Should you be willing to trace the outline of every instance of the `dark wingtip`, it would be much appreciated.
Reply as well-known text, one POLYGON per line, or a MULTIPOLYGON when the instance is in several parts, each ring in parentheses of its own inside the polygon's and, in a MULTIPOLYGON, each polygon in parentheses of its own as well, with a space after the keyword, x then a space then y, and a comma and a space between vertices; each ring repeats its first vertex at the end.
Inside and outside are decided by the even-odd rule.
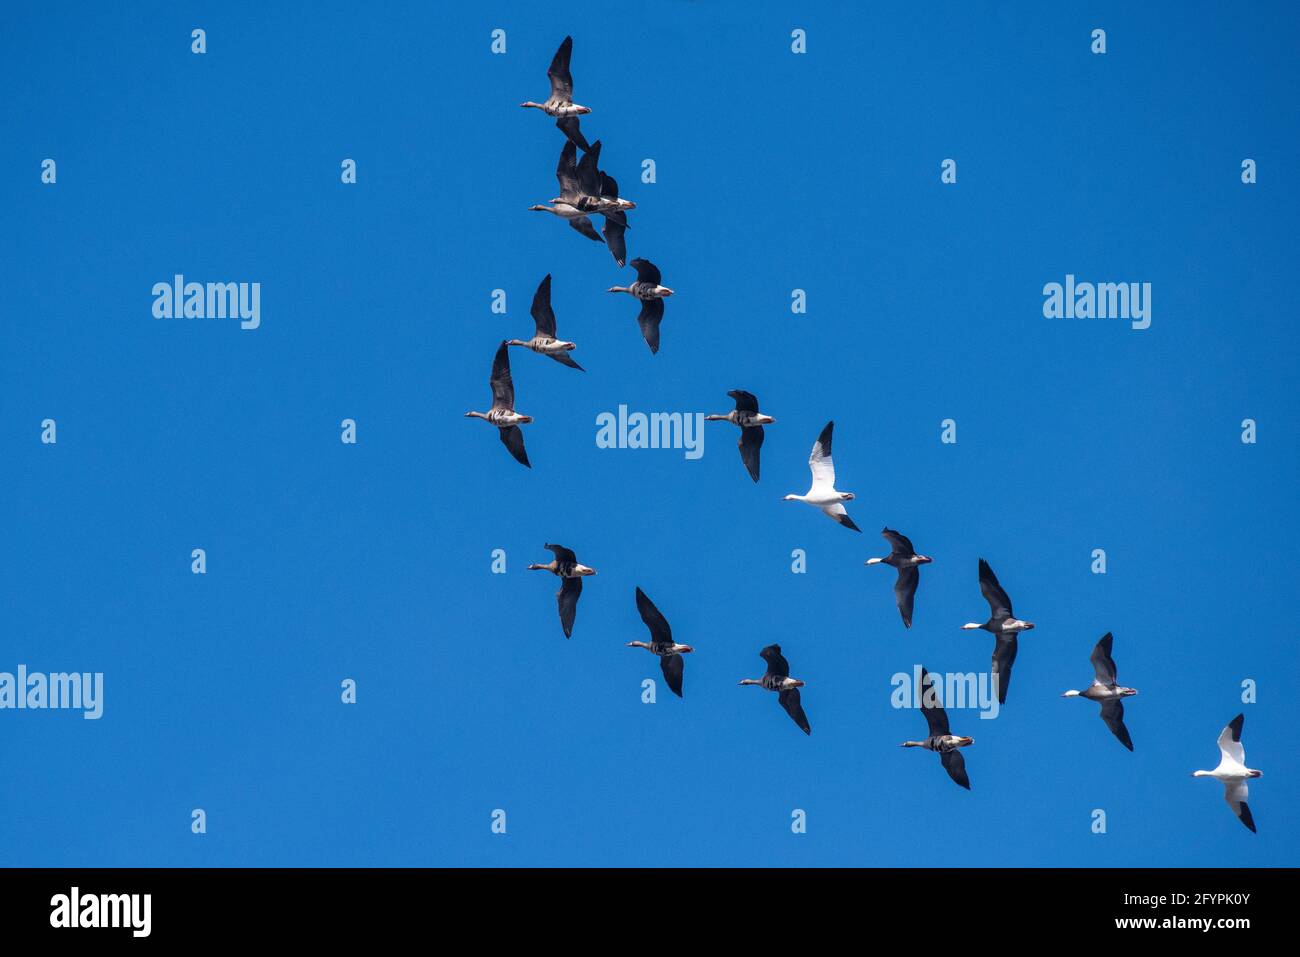
POLYGON ((1240 713, 1228 724, 1231 729, 1233 741, 1240 742, 1242 729, 1244 721, 1244 713, 1240 713))

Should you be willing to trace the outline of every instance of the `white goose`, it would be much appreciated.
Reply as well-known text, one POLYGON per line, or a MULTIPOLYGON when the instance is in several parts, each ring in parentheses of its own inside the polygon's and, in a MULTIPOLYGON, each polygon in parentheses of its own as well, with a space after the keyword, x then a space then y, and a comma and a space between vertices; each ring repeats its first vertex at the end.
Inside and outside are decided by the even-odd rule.
POLYGON ((1217 741, 1222 756, 1219 764, 1213 771, 1199 770, 1192 773, 1192 777, 1212 777, 1224 783, 1226 801, 1235 814, 1250 831, 1257 832, 1247 800, 1249 792, 1247 783, 1249 779, 1262 777, 1262 772, 1248 768, 1245 764, 1244 749, 1240 739, 1245 715, 1240 713, 1224 728, 1217 741))
POLYGON ((814 446, 809 461, 813 481, 806 495, 789 494, 783 497, 787 501, 799 501, 819 508, 830 518, 852 530, 861 531, 848 515, 843 502, 855 499, 854 493, 835 490, 835 473, 831 452, 833 425, 832 421, 827 423, 814 446))

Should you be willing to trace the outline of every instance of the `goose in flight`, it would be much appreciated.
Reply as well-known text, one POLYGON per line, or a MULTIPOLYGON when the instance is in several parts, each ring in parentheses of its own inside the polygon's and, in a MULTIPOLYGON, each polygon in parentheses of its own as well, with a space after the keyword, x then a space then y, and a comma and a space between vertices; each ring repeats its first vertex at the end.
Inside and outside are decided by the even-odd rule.
POLYGON ((1247 780, 1262 777, 1262 772, 1247 768, 1241 738, 1244 715, 1239 713, 1223 730, 1218 739, 1221 758, 1219 765, 1212 771, 1199 770, 1192 773, 1192 777, 1212 777, 1225 784, 1225 799, 1233 812, 1251 832, 1257 832, 1247 800, 1249 793, 1247 780))
POLYGON ((561 625, 566 638, 570 638, 575 619, 577 603, 582 591, 582 577, 597 574, 594 569, 578 563, 575 553, 570 549, 560 545, 547 543, 543 546, 556 556, 551 562, 543 564, 531 564, 527 566, 528 570, 547 570, 563 580, 560 589, 556 594, 561 625))
POLYGON ((520 104, 522 108, 536 108, 557 119, 556 125, 576 147, 585 151, 589 149, 588 144, 580 129, 578 117, 591 112, 590 108, 573 103, 573 82, 570 70, 570 61, 572 49, 572 37, 567 35, 557 50, 547 72, 551 88, 550 96, 545 103, 526 101, 520 104))
POLYGON ((579 188, 576 159, 576 150, 573 142, 566 142, 557 165, 556 176, 560 186, 560 195, 552 201, 552 205, 538 204, 528 207, 532 211, 546 211, 567 221, 571 227, 581 234, 594 241, 604 243, 602 237, 595 229, 582 206, 582 195, 579 188))
POLYGON ((1117 670, 1112 655, 1113 635, 1108 632, 1096 644, 1090 657, 1095 673, 1095 679, 1089 687, 1083 690, 1067 690, 1062 697, 1080 697, 1099 702, 1101 718, 1117 739, 1130 751, 1134 750, 1130 734, 1124 723, 1124 712, 1122 698, 1138 694, 1136 689, 1117 685, 1117 670))
POLYGON ((741 435, 738 444, 741 459, 750 476, 754 482, 758 482, 760 473, 760 451, 765 437, 763 426, 775 422, 774 417, 759 413, 758 400, 753 394, 742 390, 731 390, 726 394, 735 400, 735 409, 729 413, 705 415, 705 419, 712 421, 728 421, 740 427, 741 435))
POLYGON ((978 566, 981 591, 990 606, 992 617, 985 623, 965 623, 963 629, 983 629, 993 634, 996 640, 992 658, 992 673, 997 683, 999 703, 1004 705, 1011 680, 1011 671, 1018 649, 1017 635, 1022 631, 1033 630, 1035 624, 1014 617, 1011 602, 988 563, 980 557, 978 566))
POLYGON ((929 734, 923 741, 903 741, 901 747, 919 747, 939 753, 942 765, 955 783, 967 790, 971 788, 963 757, 959 750, 974 743, 973 737, 951 735, 947 714, 939 702, 928 672, 922 667, 920 695, 921 705, 928 724, 929 734))
POLYGON ((636 604, 641 617, 650 632, 651 642, 629 641, 627 647, 643 648, 658 656, 664 677, 670 688, 678 697, 682 697, 684 661, 681 655, 695 651, 692 646, 673 642, 670 628, 665 618, 638 586, 636 592, 636 604))
POLYGON ((787 501, 799 501, 820 508, 827 516, 844 526, 855 531, 861 531, 848 515, 843 503, 855 499, 854 493, 840 492, 835 489, 835 471, 832 459, 832 436, 834 423, 830 420, 824 428, 813 447, 809 462, 812 478, 811 488, 805 495, 789 494, 783 497, 787 501))
MULTIPOLYGON (((601 144, 598 139, 577 165, 578 195, 576 205, 586 213, 600 213, 604 218, 603 236, 619 268, 625 265, 626 255, 625 232, 629 227, 625 212, 636 208, 636 204, 619 196, 618 185, 616 181, 598 168, 601 144)), ((560 201, 553 198, 552 203, 560 201)))
POLYGON ((611 286, 607 291, 611 293, 627 293, 642 302, 641 310, 637 318, 642 334, 652 353, 657 353, 659 346, 659 331, 664 312, 663 299, 674 294, 673 290, 662 285, 660 269, 647 260, 639 258, 632 260, 630 264, 637 272, 637 280, 627 287, 611 286))
POLYGON ((871 558, 864 563, 870 565, 881 563, 890 565, 897 569, 897 576, 894 590, 898 609, 906 629, 911 627, 915 594, 919 584, 919 565, 933 561, 929 557, 918 554, 907 537, 896 531, 884 528, 880 534, 891 544, 891 552, 888 556, 871 558))
POLYGON ((759 654, 768 663, 766 672, 761 679, 742 679, 738 684, 742 686, 759 686, 767 690, 778 692, 778 701, 794 722, 807 735, 811 734, 810 725, 802 707, 799 688, 805 685, 804 681, 790 677, 788 663, 782 654, 780 646, 775 643, 762 649, 759 654))
POLYGON ((514 389, 510 370, 508 346, 504 340, 497 351, 494 359, 490 380, 493 402, 489 412, 468 411, 464 416, 482 418, 498 428, 502 442, 516 460, 527 467, 531 467, 525 447, 523 435, 519 425, 531 423, 533 418, 514 411, 514 389))
POLYGON ((556 318, 551 305, 551 275, 547 274, 541 282, 535 293, 530 310, 531 315, 535 322, 535 336, 527 341, 515 339, 508 340, 506 345, 525 347, 537 353, 548 356, 567 366, 584 371, 578 363, 568 356, 568 352, 576 348, 576 343, 556 339, 556 318))

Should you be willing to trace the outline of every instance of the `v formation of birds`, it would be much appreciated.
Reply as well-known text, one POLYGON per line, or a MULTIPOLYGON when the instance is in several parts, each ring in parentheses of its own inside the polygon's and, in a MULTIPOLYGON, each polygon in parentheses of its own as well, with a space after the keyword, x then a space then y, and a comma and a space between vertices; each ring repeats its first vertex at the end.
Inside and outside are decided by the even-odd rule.
MULTIPOLYGON (((626 263, 627 212, 637 205, 621 197, 616 180, 598 168, 602 141, 587 143, 578 118, 593 111, 575 102, 570 63, 573 40, 566 36, 547 70, 552 92, 546 101, 521 103, 554 118, 565 139, 556 170, 559 196, 529 209, 554 214, 587 239, 606 244, 619 268, 626 263), (597 233, 590 217, 603 217, 603 228, 597 233)), ((578 371, 584 370, 571 356, 577 344, 559 338, 551 298, 551 276, 541 279, 530 309, 536 328, 531 339, 501 341, 493 359, 490 378, 492 404, 488 412, 466 412, 495 426, 506 449, 521 464, 531 468, 521 427, 534 421, 516 410, 509 348, 523 347, 578 371)), ((990 673, 999 704, 1006 703, 1020 634, 1035 629, 1034 623, 1015 616, 1009 596, 987 561, 978 559, 978 586, 991 611, 987 621, 966 623, 962 628, 989 632, 994 638, 990 673)), ((918 747, 938 753, 948 776, 963 789, 972 788, 961 749, 974 744, 974 737, 953 734, 934 678, 923 668, 918 694, 928 730, 926 738, 902 742, 902 747, 918 747)), ((1101 719, 1123 748, 1135 750, 1124 720, 1123 699, 1137 694, 1137 689, 1120 686, 1112 653, 1113 635, 1106 633, 1090 653, 1095 678, 1086 689, 1065 691, 1062 697, 1081 697, 1099 703, 1101 719)), ((861 532, 845 508, 855 494, 838 490, 832 456, 833 420, 823 427, 810 453, 811 484, 806 494, 786 494, 785 500, 808 504, 849 530, 861 532)), ((1257 830, 1248 803, 1248 781, 1262 773, 1247 767, 1241 738, 1244 716, 1239 713, 1217 738, 1222 758, 1215 769, 1194 771, 1192 777, 1213 777, 1225 785, 1225 801, 1246 828, 1257 830)), ((668 620, 639 586, 635 592, 636 606, 651 639, 626 643, 657 655, 665 682, 677 697, 684 696, 684 657, 695 648, 674 640, 668 620)), ((665 300, 675 292, 663 284, 659 267, 643 257, 630 261, 637 274, 631 285, 610 287, 608 292, 629 294, 641 303, 637 323, 651 353, 658 353, 665 300)), ((904 628, 911 628, 921 566, 933 560, 917 552, 906 535, 886 527, 880 532, 890 546, 889 555, 867 559, 866 565, 887 564, 896 569, 895 600, 904 628)), ((759 399, 747 390, 728 391, 736 406, 730 413, 706 415, 706 420, 730 422, 741 430, 738 445, 742 464, 752 481, 759 482, 764 428, 777 420, 759 411, 759 399)), ((801 731, 812 734, 800 693, 806 682, 790 676, 790 666, 778 644, 761 648, 765 674, 738 682, 777 692, 778 702, 801 731)), ((548 571, 562 579, 556 596, 561 627, 566 639, 572 636, 583 579, 597 571, 580 563, 571 547, 547 543, 554 560, 527 568, 548 571)))

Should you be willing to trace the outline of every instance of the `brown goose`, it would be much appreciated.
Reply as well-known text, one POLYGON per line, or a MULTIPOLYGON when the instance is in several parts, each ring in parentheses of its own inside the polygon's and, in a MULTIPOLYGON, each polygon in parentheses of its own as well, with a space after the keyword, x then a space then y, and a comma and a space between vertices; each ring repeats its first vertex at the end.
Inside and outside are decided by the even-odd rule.
POLYGON ((1117 669, 1112 656, 1113 635, 1108 632, 1096 644, 1090 657, 1096 677, 1089 687, 1081 691, 1071 689, 1063 693, 1063 697, 1080 697, 1099 702, 1101 718, 1117 739, 1130 751, 1134 750, 1130 734, 1124 722, 1124 712, 1122 698, 1138 694, 1136 689, 1119 686, 1117 682, 1117 669))
POLYGON ((997 682, 999 703, 1005 704, 1011 678, 1011 670, 1018 651, 1018 633, 1035 628, 1034 623, 1016 618, 1013 613, 1011 602, 988 563, 980 557, 978 568, 981 591, 991 609, 991 617, 984 624, 969 622, 962 626, 965 630, 981 629, 992 633, 996 639, 992 660, 992 674, 997 682))
POLYGON ((575 619, 577 603, 582 591, 582 577, 596 574, 596 570, 578 563, 575 553, 570 549, 560 545, 547 543, 543 546, 556 556, 551 562, 544 564, 531 564, 527 566, 528 570, 546 570, 562 579, 561 588, 556 594, 560 620, 565 637, 570 638, 575 619))
POLYGON ((767 663, 767 670, 761 679, 742 679, 738 684, 742 686, 759 686, 767 690, 778 692, 778 701, 794 722, 806 734, 811 735, 810 725, 803 709, 799 688, 806 686, 804 681, 790 677, 788 661, 782 656, 780 645, 774 644, 762 649, 759 654, 767 663))
POLYGON ((905 627, 910 629, 912 621, 914 598, 919 582, 919 565, 933 561, 929 557, 918 554, 907 537, 896 531, 886 528, 880 533, 891 545, 891 554, 882 558, 878 557, 866 560, 865 564, 870 565, 882 563, 895 567, 898 572, 895 587, 896 603, 905 627))
POLYGON ((581 366, 566 354, 576 348, 576 343, 556 339, 556 318, 551 305, 551 275, 547 274, 537 288, 531 306, 530 313, 535 322, 535 334, 533 338, 526 341, 514 339, 506 341, 509 346, 519 346, 549 357, 567 366, 583 371, 581 366))
POLYGON ((566 142, 557 165, 556 176, 560 186, 560 195, 550 205, 538 204, 528 207, 533 211, 545 211, 565 220, 579 233, 594 241, 604 243, 603 238, 596 231, 586 213, 582 208, 582 195, 578 185, 576 157, 576 148, 572 142, 566 142))
POLYGON ((523 465, 530 467, 522 432, 518 425, 531 423, 533 418, 514 411, 514 389, 510 370, 508 346, 504 340, 495 354, 490 380, 493 402, 491 409, 486 413, 474 411, 466 412, 464 416, 482 418, 498 428, 501 440, 513 457, 523 465))
MULTIPOLYGON (((604 216, 603 236, 618 266, 624 267, 626 252, 624 233, 629 227, 625 211, 637 208, 635 203, 620 197, 617 182, 598 168, 601 144, 598 139, 577 165, 577 174, 579 195, 575 205, 589 213, 598 213, 604 216)), ((559 202, 558 197, 551 202, 559 202)))
POLYGON ((660 658, 661 670, 670 689, 679 697, 683 696, 684 661, 681 655, 695 651, 691 646, 674 642, 669 625, 664 617, 638 586, 636 592, 636 604, 641 617, 651 634, 651 642, 629 641, 626 646, 646 649, 660 658))
POLYGON ((927 671, 923 668, 921 674, 921 687, 918 691, 930 734, 922 741, 903 741, 901 747, 919 747, 939 753, 944 768, 955 783, 967 790, 971 788, 963 757, 958 749, 975 743, 972 737, 953 735, 950 731, 947 715, 939 700, 927 671))
POLYGON ((741 459, 753 481, 758 483, 760 471, 760 451, 765 437, 763 425, 775 423, 775 418, 760 413, 758 409, 758 400, 753 394, 742 390, 731 390, 726 394, 735 400, 735 410, 725 414, 712 414, 704 416, 706 420, 731 422, 741 428, 741 435, 738 444, 741 459))
POLYGON ((637 318, 642 334, 652 353, 657 353, 659 346, 659 328, 664 312, 663 299, 674 294, 673 290, 662 285, 660 269, 647 260, 639 258, 631 261, 630 265, 637 271, 637 280, 627 287, 617 286, 610 287, 607 291, 611 293, 627 293, 642 302, 642 308, 637 318))
POLYGON ((557 50, 547 72, 551 88, 551 95, 543 104, 527 100, 519 105, 525 108, 536 108, 557 119, 556 125, 576 147, 585 151, 589 149, 588 144, 580 129, 578 117, 591 112, 590 108, 573 103, 573 82, 570 70, 570 62, 573 42, 571 36, 566 36, 557 50))

